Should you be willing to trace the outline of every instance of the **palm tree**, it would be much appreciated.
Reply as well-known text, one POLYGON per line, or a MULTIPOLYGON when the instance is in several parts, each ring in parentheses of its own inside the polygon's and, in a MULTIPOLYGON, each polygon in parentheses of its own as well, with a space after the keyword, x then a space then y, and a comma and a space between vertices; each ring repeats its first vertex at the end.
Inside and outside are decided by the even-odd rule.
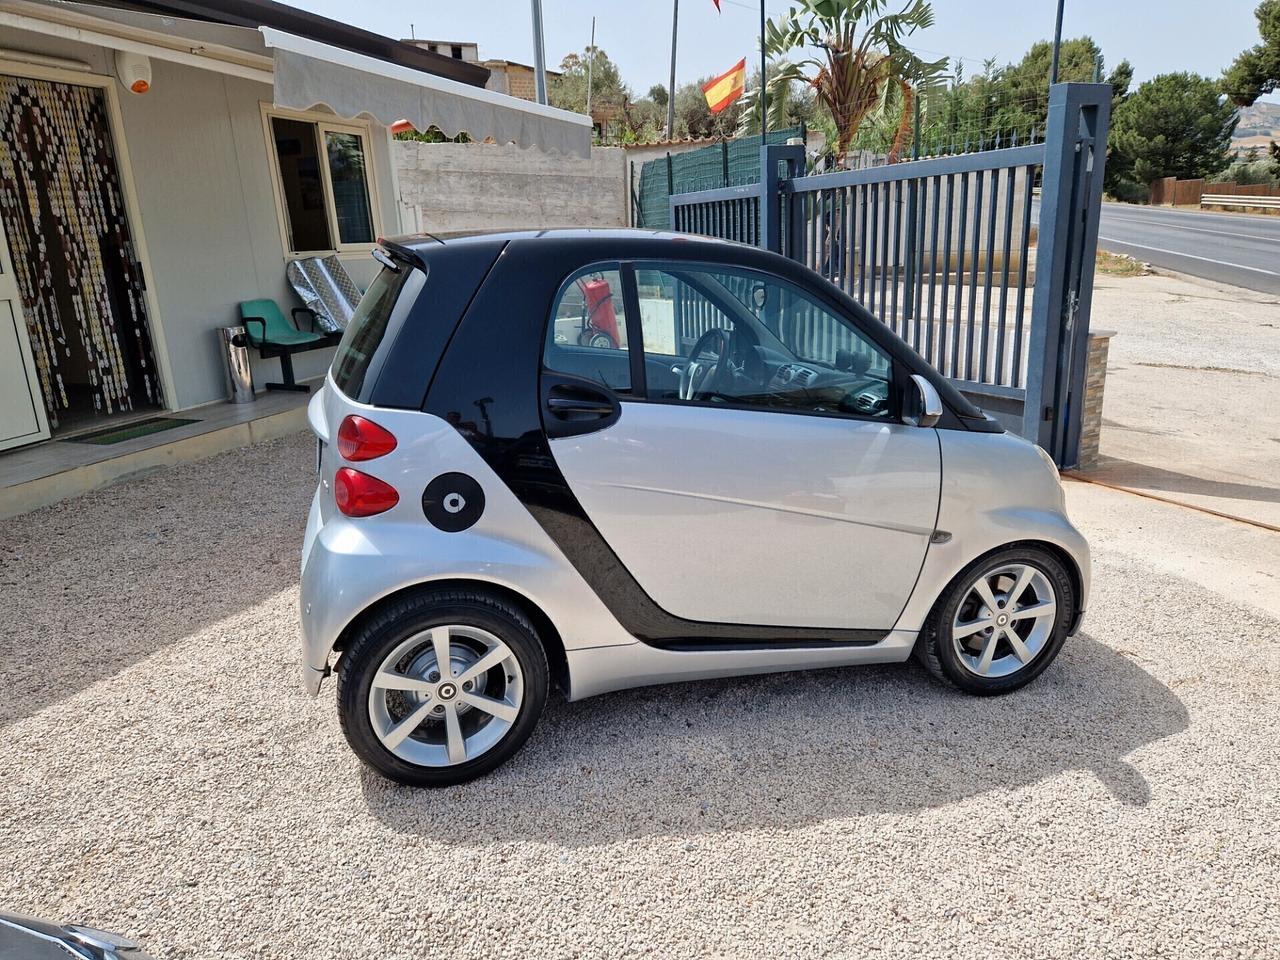
MULTIPOLYGON (((808 119, 813 111, 812 97, 790 82, 775 84, 769 83, 767 93, 768 130, 775 131, 794 126, 802 119, 808 119)), ((760 99, 759 95, 760 71, 756 69, 749 79, 740 102, 744 105, 740 111, 736 137, 760 134, 760 99)), ((786 64, 783 60, 768 63, 768 75, 772 77, 780 72, 786 64)))
POLYGON ((801 0, 784 15, 766 25, 765 51, 773 57, 786 57, 792 50, 812 48, 819 52, 795 62, 788 61, 768 79, 767 90, 781 92, 793 81, 806 81, 831 115, 837 135, 835 144, 837 155, 844 156, 864 120, 875 111, 886 109, 893 87, 901 90, 901 112, 888 160, 895 162, 909 133, 916 91, 941 79, 948 60, 924 61, 904 46, 901 39, 933 24, 932 10, 928 0, 910 0, 898 13, 887 13, 887 0, 801 0))

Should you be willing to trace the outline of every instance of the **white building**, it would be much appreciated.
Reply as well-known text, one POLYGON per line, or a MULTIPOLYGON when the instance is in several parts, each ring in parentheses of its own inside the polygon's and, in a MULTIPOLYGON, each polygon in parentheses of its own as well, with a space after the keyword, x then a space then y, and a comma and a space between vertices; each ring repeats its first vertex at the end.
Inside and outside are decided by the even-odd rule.
MULTIPOLYGON (((365 285, 377 267, 369 255, 378 236, 404 233, 388 125, 404 117, 417 126, 586 157, 592 131, 587 118, 486 91, 487 71, 448 50, 436 54, 266 0, 138 0, 133 9, 49 0, 0 0, 0 449, 21 446, 145 411, 180 411, 226 395, 215 328, 237 322, 240 301, 274 298, 286 315, 298 301, 285 281, 286 262, 300 255, 337 253, 358 285, 365 285)), ((331 353, 327 349, 297 356, 299 378, 323 371, 331 353)), ((278 360, 255 360, 255 381, 278 380, 278 360)))

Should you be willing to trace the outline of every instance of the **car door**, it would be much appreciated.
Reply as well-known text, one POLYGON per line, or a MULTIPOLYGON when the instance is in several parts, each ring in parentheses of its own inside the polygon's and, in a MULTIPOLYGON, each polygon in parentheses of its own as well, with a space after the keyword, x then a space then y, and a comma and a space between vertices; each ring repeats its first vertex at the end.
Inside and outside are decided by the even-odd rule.
MULTIPOLYGON (((606 386, 621 410, 592 429, 589 416, 567 436, 550 436, 555 463, 592 525, 654 604, 676 618, 710 624, 888 631, 912 592, 936 522, 940 487, 940 449, 935 430, 904 425, 897 414, 893 361, 887 351, 812 294, 774 276, 720 265, 638 262, 610 275, 626 284, 628 345, 584 360, 584 347, 568 343, 563 321, 552 321, 545 358, 546 377, 564 374, 606 386)), ((567 284, 554 315, 574 313, 562 301, 578 297, 567 284)))

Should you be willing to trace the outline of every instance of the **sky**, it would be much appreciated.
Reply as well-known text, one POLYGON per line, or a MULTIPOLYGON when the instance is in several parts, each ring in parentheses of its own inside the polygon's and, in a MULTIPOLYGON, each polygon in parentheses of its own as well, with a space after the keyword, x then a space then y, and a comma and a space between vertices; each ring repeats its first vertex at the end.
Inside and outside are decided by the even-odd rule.
MULTIPOLYGON (((1136 81, 1174 70, 1189 70, 1216 77, 1239 51, 1259 41, 1253 10, 1258 0, 1216 0, 1211 10, 1191 0, 1065 0, 1064 37, 1090 34, 1102 49, 1108 68, 1126 58, 1134 65, 1136 81)), ((418 38, 479 42, 482 57, 533 63, 530 0, 378 0, 374 3, 351 0, 291 0, 293 5, 388 36, 408 38, 412 29, 418 38)), ((566 53, 583 50, 589 43, 592 16, 596 17, 596 42, 619 66, 623 79, 639 97, 653 85, 668 83, 672 0, 542 0, 547 65, 554 68, 566 53)), ((932 60, 944 55, 962 59, 966 75, 981 71, 983 59, 994 57, 1000 63, 1018 60, 1035 40, 1052 38, 1056 0, 933 0, 935 25, 909 39, 906 44, 932 60)), ((677 85, 724 72, 745 56, 752 65, 758 57, 759 5, 751 0, 722 0, 719 15, 711 0, 680 0, 677 85)), ((766 0, 767 13, 773 19, 788 8, 787 0, 766 0)))

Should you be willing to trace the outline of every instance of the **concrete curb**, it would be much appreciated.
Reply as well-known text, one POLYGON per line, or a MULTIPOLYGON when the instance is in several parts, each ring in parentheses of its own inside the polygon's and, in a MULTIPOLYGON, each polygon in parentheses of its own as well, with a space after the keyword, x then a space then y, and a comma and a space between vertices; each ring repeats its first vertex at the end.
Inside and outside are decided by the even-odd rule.
POLYGON ((230 425, 211 431, 21 483, 0 491, 0 519, 7 518, 105 487, 119 480, 144 471, 207 458, 226 451, 300 432, 307 428, 307 409, 306 405, 256 419, 230 425))

